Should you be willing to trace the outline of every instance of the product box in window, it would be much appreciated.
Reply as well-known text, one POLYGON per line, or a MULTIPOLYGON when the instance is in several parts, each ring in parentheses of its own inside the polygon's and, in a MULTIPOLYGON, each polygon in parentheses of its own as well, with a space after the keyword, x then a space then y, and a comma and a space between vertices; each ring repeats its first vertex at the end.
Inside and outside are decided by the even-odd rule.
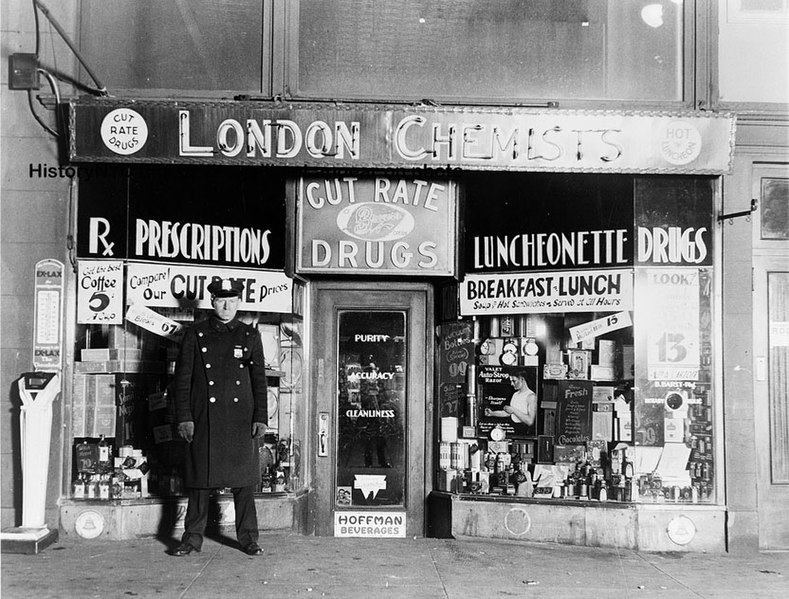
POLYGON ((590 361, 591 352, 589 350, 579 349, 567 349, 568 371, 568 378, 585 380, 589 379, 590 361))

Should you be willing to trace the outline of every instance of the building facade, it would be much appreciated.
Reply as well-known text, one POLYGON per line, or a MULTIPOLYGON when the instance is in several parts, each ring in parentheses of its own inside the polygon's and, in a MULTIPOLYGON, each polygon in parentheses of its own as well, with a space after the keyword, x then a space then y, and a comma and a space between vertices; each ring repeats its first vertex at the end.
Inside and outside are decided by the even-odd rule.
MULTIPOLYGON (((6 74, 3 127, 3 387, 9 390, 3 428, 3 528, 19 525, 22 508, 18 377, 34 369, 60 372, 63 386, 54 406, 45 521, 66 536, 126 538, 181 526, 180 459, 167 390, 180 329, 206 315, 208 281, 220 275, 244 280, 243 314, 263 337, 270 377, 269 433, 260 448, 261 482, 257 503, 262 527, 333 536, 454 535, 682 551, 786 549, 789 533, 779 513, 789 488, 789 401, 786 390, 786 282, 789 254, 786 58, 766 51, 787 43, 789 13, 756 2, 502 3, 481 9, 476 3, 267 2, 129 3, 81 1, 53 8, 4 7, 4 53, 35 56, 37 85, 24 82, 25 68, 6 74), (43 313, 38 289, 52 284, 44 260, 62 265, 62 308, 43 313), (101 463, 101 435, 113 446, 101 463), (766 52, 739 52, 747 42, 766 52)), ((218 490, 216 524, 232 522, 228 502, 218 490)))

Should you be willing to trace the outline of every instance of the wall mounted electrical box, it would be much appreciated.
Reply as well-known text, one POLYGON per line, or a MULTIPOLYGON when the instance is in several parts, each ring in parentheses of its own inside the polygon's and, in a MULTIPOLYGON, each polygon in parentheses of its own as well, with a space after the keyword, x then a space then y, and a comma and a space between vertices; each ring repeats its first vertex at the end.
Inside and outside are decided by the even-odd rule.
POLYGON ((36 54, 24 53, 17 53, 9 55, 9 88, 13 90, 26 90, 39 89, 38 60, 36 54))

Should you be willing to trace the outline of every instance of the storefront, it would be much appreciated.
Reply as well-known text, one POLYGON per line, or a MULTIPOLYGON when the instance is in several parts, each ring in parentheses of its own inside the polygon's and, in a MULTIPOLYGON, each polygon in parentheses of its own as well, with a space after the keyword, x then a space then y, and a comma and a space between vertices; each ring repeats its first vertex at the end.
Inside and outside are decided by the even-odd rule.
MULTIPOLYGON (((719 298, 717 213, 721 204, 718 177, 730 169, 734 121, 729 115, 278 103, 75 100, 70 105, 70 158, 81 170, 77 224, 78 288, 72 359, 64 366, 73 383, 68 400, 74 454, 64 468, 72 482, 60 514, 65 534, 127 536, 177 528, 183 511, 179 485, 179 442, 174 437, 166 390, 180 328, 205 314, 205 287, 215 275, 244 279, 244 315, 261 332, 270 371, 269 434, 261 448, 261 486, 257 501, 261 527, 337 536, 463 535, 672 550, 722 550, 726 510, 722 489, 718 376, 719 298), (101 433, 114 447, 113 463, 96 466, 101 433)), ((233 521, 220 494, 218 523, 233 521)))

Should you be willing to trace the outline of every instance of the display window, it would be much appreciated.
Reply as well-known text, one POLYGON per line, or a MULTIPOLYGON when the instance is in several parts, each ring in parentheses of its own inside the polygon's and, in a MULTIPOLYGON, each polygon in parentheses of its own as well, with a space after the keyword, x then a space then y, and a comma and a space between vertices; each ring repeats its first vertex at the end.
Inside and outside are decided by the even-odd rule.
POLYGON ((491 183, 483 177, 470 177, 466 185, 465 274, 457 288, 446 287, 438 355, 440 422, 436 489, 456 493, 565 501, 714 503, 714 395, 712 365, 714 284, 712 218, 713 185, 709 179, 578 175, 514 175, 491 183))
POLYGON ((113 500, 178 497, 184 492, 183 471, 186 442, 178 436, 172 382, 183 331, 213 314, 208 286, 215 280, 230 279, 242 285, 237 320, 252 326, 262 342, 267 384, 267 432, 256 444, 260 467, 257 491, 262 494, 295 492, 304 486, 305 474, 301 450, 307 427, 302 383, 304 335, 303 312, 305 285, 285 275, 285 217, 283 182, 275 176, 234 169, 167 167, 108 168, 80 184, 75 268, 77 273, 77 316, 70 407, 67 418, 73 449, 71 463, 71 498, 113 500))

